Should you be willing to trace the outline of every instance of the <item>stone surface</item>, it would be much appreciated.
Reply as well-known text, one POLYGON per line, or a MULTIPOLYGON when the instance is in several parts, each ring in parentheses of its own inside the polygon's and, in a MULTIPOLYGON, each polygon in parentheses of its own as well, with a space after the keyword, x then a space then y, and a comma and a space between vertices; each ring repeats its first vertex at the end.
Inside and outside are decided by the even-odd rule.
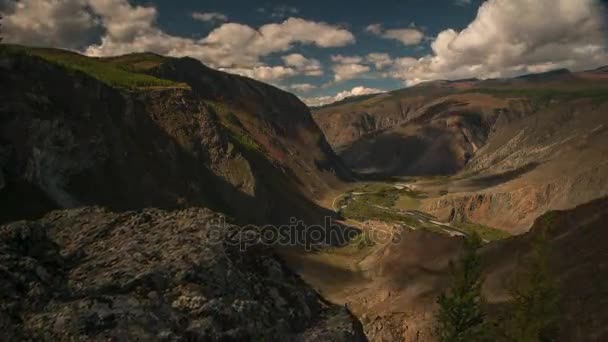
POLYGON ((49 341, 94 340, 223 341, 252 340, 339 341, 365 340, 360 324, 345 308, 327 303, 290 271, 264 247, 255 245, 243 250, 233 242, 238 240, 239 230, 230 224, 220 224, 225 218, 207 209, 194 208, 178 211, 147 209, 140 212, 112 213, 97 207, 52 212, 37 221, 22 221, 0 226, 0 271, 3 280, 0 284, 0 327, 8 340, 30 339, 49 341))

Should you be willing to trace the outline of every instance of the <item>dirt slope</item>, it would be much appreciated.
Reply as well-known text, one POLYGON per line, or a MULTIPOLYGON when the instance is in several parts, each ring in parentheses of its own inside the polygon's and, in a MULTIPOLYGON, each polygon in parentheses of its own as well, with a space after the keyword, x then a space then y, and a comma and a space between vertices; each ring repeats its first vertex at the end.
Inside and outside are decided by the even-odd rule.
MULTIPOLYGON (((396 230, 391 241, 385 240, 370 247, 333 249, 310 254, 284 253, 289 265, 324 296, 335 303, 344 304, 362 321, 366 334, 371 341, 434 341, 436 299, 450 283, 448 262, 458 256, 462 248, 462 239, 420 230, 396 230)), ((606 326, 608 315, 606 274, 608 251, 607 242, 608 199, 604 198, 580 206, 574 209, 547 213, 552 219, 551 228, 548 232, 551 265, 560 293, 559 341, 600 341, 608 338, 606 326)), ((532 241, 539 232, 544 218, 540 218, 530 232, 504 240, 488 243, 480 252, 484 270, 483 294, 489 303, 488 312, 493 312, 492 308, 511 301, 511 281, 527 265, 521 262, 533 249, 532 241)))

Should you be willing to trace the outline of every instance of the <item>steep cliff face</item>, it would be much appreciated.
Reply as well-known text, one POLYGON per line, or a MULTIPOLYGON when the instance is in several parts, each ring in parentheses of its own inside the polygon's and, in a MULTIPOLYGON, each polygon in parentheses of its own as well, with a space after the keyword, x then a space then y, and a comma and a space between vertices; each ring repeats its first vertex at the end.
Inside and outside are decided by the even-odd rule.
POLYGON ((551 209, 566 209, 608 194, 608 129, 608 119, 605 114, 608 110, 607 103, 595 103, 587 98, 552 104, 529 116, 509 121, 502 117, 497 118, 504 123, 495 124, 496 129, 459 175, 457 180, 447 187, 449 194, 438 199, 425 201, 425 209, 443 219, 476 221, 507 230, 513 233, 522 233, 528 229, 536 217, 551 209))
POLYGON ((191 59, 168 59, 158 56, 137 55, 120 59, 96 60, 70 54, 70 65, 58 63, 67 51, 5 51, 0 58, 0 166, 3 176, 3 204, 2 220, 38 215, 52 208, 67 208, 97 203, 118 210, 155 206, 168 208, 203 205, 229 213, 248 221, 259 223, 285 221, 292 216, 315 220, 325 214, 309 200, 348 175, 313 122, 306 107, 294 96, 252 80, 211 70, 191 59), (145 73, 160 75, 168 79, 156 85, 125 88, 106 81, 106 64, 121 65, 117 72, 136 70, 149 83, 145 73), (28 201, 31 205, 21 206, 19 201, 28 201), (74 70, 71 66, 87 66, 74 70), (155 62, 146 64, 147 58, 155 62))
POLYGON ((343 149, 367 135, 401 125, 421 115, 421 112, 425 111, 429 103, 436 99, 451 93, 450 88, 444 87, 441 81, 397 91, 391 93, 351 98, 344 101, 313 109, 313 117, 323 131, 331 145, 339 152, 343 149))
POLYGON ((185 58, 168 61, 148 73, 167 79, 186 83, 191 86, 194 94, 203 99, 223 103, 228 111, 229 118, 242 127, 246 133, 256 141, 271 160, 291 170, 309 194, 315 196, 321 193, 325 187, 335 182, 335 178, 348 178, 349 170, 343 166, 332 150, 312 117, 308 108, 294 95, 251 79, 210 69, 193 59, 185 58))

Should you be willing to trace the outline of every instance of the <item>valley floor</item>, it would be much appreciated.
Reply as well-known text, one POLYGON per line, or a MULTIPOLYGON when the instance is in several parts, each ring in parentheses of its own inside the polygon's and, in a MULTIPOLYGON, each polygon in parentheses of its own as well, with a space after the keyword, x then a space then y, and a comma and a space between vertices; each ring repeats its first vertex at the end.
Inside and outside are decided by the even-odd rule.
POLYGON ((342 190, 328 195, 321 204, 339 213, 343 219, 340 223, 360 229, 361 233, 344 246, 328 247, 312 251, 305 251, 299 248, 283 248, 278 251, 288 265, 325 298, 334 303, 346 306, 362 321, 367 335, 372 340, 394 340, 413 339, 426 340, 431 337, 433 320, 432 310, 436 297, 444 286, 448 262, 459 251, 462 237, 475 231, 487 242, 508 237, 508 233, 478 224, 470 223, 455 224, 444 222, 421 210, 422 201, 442 196, 448 178, 412 178, 395 181, 354 183, 342 190))

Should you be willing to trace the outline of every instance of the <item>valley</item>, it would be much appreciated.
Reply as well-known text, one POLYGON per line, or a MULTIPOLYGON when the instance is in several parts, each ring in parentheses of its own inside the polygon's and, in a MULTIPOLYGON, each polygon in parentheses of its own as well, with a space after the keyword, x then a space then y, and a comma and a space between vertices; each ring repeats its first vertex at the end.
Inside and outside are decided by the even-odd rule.
MULTIPOLYGON (((585 290, 576 285, 577 277, 594 278, 593 273, 607 266, 600 258, 608 251, 600 242, 605 233, 606 213, 608 142, 605 96, 606 86, 603 69, 573 74, 568 71, 512 80, 473 80, 426 84, 386 94, 366 96, 315 109, 313 115, 335 150, 363 181, 352 184, 323 204, 340 214, 343 224, 359 227, 361 234, 344 247, 331 247, 310 252, 299 250, 282 250, 281 254, 293 269, 330 301, 348 307, 361 320, 367 337, 373 341, 433 341, 436 333, 437 298, 448 289, 453 270, 451 264, 465 249, 462 241, 476 234, 481 238, 482 282, 481 292, 486 302, 489 320, 500 323, 499 312, 514 299, 513 284, 529 266, 522 261, 534 254, 533 239, 546 229, 543 222, 553 221, 545 243, 552 246, 551 266, 557 288, 575 291, 562 297, 560 306, 569 310, 581 310, 579 299, 585 290), (592 235, 599 239, 586 256, 576 251, 583 239, 592 235), (577 263, 590 267, 574 278, 561 272, 577 263)), ((584 340, 578 327, 585 326, 601 336, 606 332, 598 326, 592 328, 579 320, 569 329, 562 315, 559 341, 584 340)), ((591 296, 595 298, 606 289, 598 284, 591 296)))
POLYGON ((0 324, 11 340, 120 340, 221 341, 244 340, 347 341, 437 341, 439 298, 457 286, 465 266, 473 265, 485 330, 499 341, 510 341, 528 323, 550 328, 551 341, 590 341, 608 338, 606 293, 608 198, 608 81, 605 68, 575 73, 560 71, 511 79, 436 81, 391 92, 352 98, 311 110, 292 94, 255 80, 209 68, 197 60, 140 53, 108 58, 94 58, 63 50, 3 45, 0 57, 0 272, 6 280, 0 284, 0 324), (534 281, 552 290, 529 311, 521 312, 535 292, 534 281), (283 243, 280 228, 298 222, 286 237, 305 237, 303 243, 283 243), (309 246, 313 233, 341 237, 309 246), (459 264, 467 254, 477 259, 463 266, 459 264), (542 283, 529 274, 545 276, 542 283))

